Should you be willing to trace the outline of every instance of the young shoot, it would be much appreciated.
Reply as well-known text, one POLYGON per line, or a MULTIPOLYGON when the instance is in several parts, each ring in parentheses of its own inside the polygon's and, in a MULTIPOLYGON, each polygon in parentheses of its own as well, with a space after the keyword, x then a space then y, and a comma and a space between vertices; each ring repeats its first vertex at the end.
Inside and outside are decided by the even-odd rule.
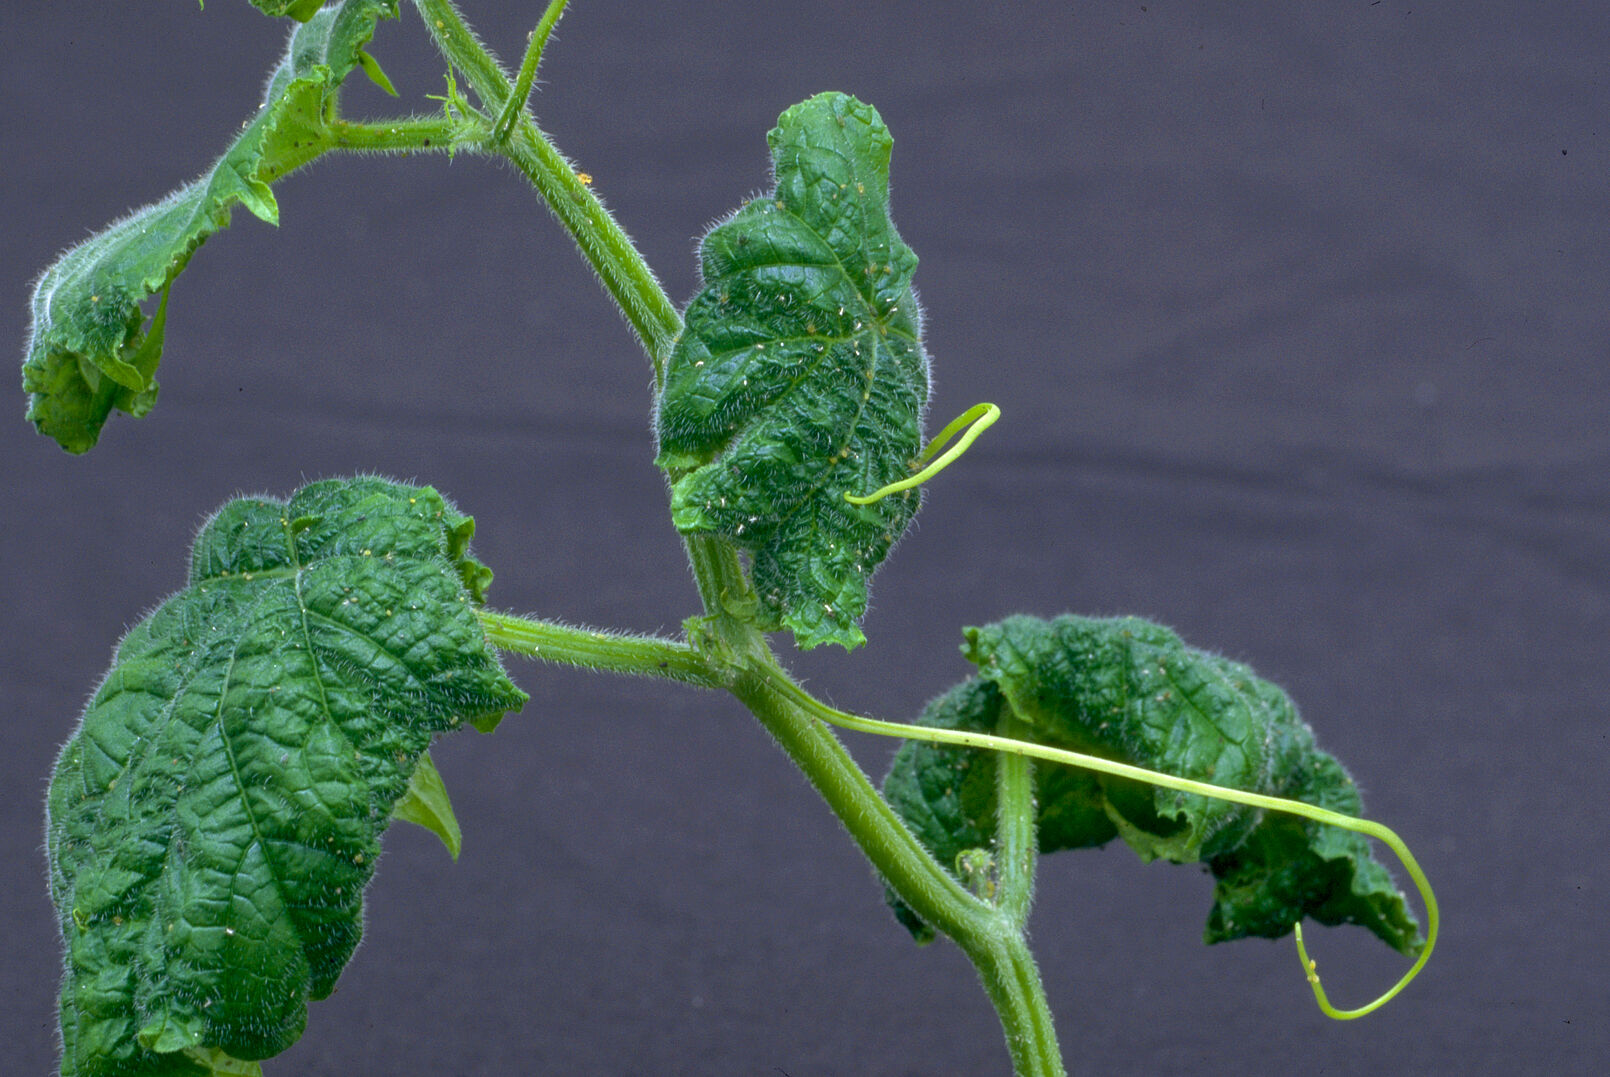
POLYGON ((362 475, 224 503, 195 538, 186 584, 130 630, 60 756, 49 787, 46 852, 65 957, 59 1019, 64 1076, 250 1074, 295 1042, 354 954, 382 834, 394 818, 427 827, 457 857, 462 832, 430 746, 467 726, 488 734, 528 699, 501 664, 508 653, 569 667, 645 676, 729 694, 767 730, 833 812, 882 880, 895 917, 920 940, 947 935, 977 968, 1019 1075, 1063 1074, 1056 1028, 1025 929, 1039 856, 1121 840, 1143 858, 1204 865, 1215 881, 1208 941, 1295 934, 1301 964, 1324 1014, 1357 1019, 1393 999, 1430 960, 1440 922, 1428 878, 1395 831, 1363 817, 1357 787, 1280 690, 1240 664, 1189 646, 1166 627, 1132 618, 1014 617, 961 632, 974 672, 907 723, 862 718, 815 699, 778 663, 771 635, 787 631, 799 647, 860 647, 871 580, 921 507, 920 486, 958 460, 1001 413, 981 402, 925 440, 929 363, 912 283, 918 260, 895 226, 888 197, 893 139, 876 108, 842 92, 823 92, 786 109, 766 136, 773 182, 702 237, 698 293, 679 308, 579 172, 538 127, 529 109, 540 63, 568 0, 547 3, 511 76, 483 45, 452 0, 412 0, 423 30, 447 60, 447 90, 420 114, 360 123, 342 115, 341 90, 354 70, 397 93, 370 51, 378 22, 400 16, 398 0, 252 0, 263 13, 295 23, 258 108, 203 177, 74 245, 38 278, 23 377, 32 422, 68 452, 87 453, 114 411, 141 418, 154 408, 174 280, 238 208, 277 223, 279 181, 327 153, 478 154, 509 162, 561 225, 636 334, 653 376, 655 458, 700 597, 679 639, 565 625, 560 609, 527 618, 486 607, 491 571, 469 553, 475 522, 434 488, 362 475), (1330 1004, 1303 941, 1302 919, 1360 925, 1414 961, 1396 985, 1356 1010, 1330 1004), (904 739, 881 788, 865 774, 830 727, 904 739), (1369 840, 1392 849, 1425 905, 1425 932, 1369 840))

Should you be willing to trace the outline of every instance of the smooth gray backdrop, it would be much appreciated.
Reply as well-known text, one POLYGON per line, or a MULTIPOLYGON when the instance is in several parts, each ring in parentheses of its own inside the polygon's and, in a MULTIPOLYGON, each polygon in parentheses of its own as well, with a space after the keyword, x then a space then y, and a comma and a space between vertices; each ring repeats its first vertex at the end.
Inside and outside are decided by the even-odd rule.
MULTIPOLYGON (((877 104, 895 135, 894 212, 915 251, 936 377, 933 424, 989 399, 1006 418, 932 489, 918 525, 876 580, 866 649, 793 658, 814 689, 844 707, 901 719, 966 673, 957 630, 1014 611, 1148 614, 1282 682, 1434 878, 1446 913, 1444 945, 1422 979, 1383 1013, 1338 1025, 1314 1009, 1288 940, 1202 947, 1210 879, 1113 849, 1047 858, 1032 929, 1071 1068, 1091 1074, 1578 1074, 1606 1065, 1606 632, 1610 603, 1610 255, 1610 12, 1591 2, 1019 3, 576 0, 550 47, 535 111, 632 232, 678 302, 693 292, 696 236, 768 182, 764 134, 784 107, 816 91, 842 88, 877 104)), ((52 1068, 58 944, 43 881, 41 803, 50 764, 123 629, 181 582, 186 544, 202 516, 237 491, 287 493, 306 479, 368 470, 437 484, 480 520, 478 553, 498 571, 493 604, 601 626, 674 632, 696 601, 651 460, 649 368, 606 298, 515 173, 469 158, 327 161, 281 185, 278 231, 244 215, 200 252, 173 292, 160 406, 143 422, 114 417, 95 452, 72 459, 29 430, 18 394, 3 425, 0 819, 0 1069, 30 1075, 52 1068)), ((856 851, 756 724, 724 697, 515 663, 533 702, 493 738, 459 735, 436 752, 467 834, 456 866, 424 831, 394 828, 371 897, 366 944, 274 1074, 999 1074, 1007 1067, 994 1016, 954 947, 913 948, 856 851)), ((284 31, 244 5, 21 0, 0 7, 2 339, 21 354, 29 280, 69 242, 198 173, 250 112, 284 31)), ((1356 930, 1316 931, 1313 944, 1335 998, 1353 1004, 1389 984, 1403 963, 1356 930)), ((374 45, 411 107, 442 80, 411 9, 374 45)), ((541 5, 464 1, 489 43, 516 56, 541 5)), ((892 745, 857 737, 853 751, 880 774, 892 745)), ((377 115, 398 106, 363 88, 349 110, 377 115)))

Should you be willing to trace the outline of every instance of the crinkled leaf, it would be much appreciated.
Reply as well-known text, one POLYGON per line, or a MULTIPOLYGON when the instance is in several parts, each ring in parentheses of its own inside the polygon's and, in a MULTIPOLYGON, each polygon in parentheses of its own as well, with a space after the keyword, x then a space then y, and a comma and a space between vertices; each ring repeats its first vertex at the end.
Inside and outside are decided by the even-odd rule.
POLYGON ((804 648, 830 642, 852 647, 865 641, 857 624, 866 609, 868 580, 913 517, 921 497, 911 490, 862 507, 848 504, 844 494, 864 495, 909 475, 921 447, 921 418, 927 395, 927 365, 911 278, 917 261, 888 218, 888 178, 892 140, 875 109, 844 94, 819 95, 786 111, 768 137, 774 163, 775 191, 748 204, 706 236, 701 247, 702 288, 686 310, 685 327, 669 361, 659 407, 660 465, 673 473, 672 517, 681 532, 722 534, 749 553, 764 626, 791 629, 804 648))
MULTIPOLYGON (((1238 663, 1188 647, 1169 629, 1134 618, 1096 619, 1067 616, 1048 621, 1023 616, 967 631, 964 651, 981 673, 929 705, 918 724, 997 733, 1008 716, 1035 741, 1197 780, 1292 799, 1356 816, 1362 811, 1358 791, 1339 762, 1316 746, 1311 730, 1282 691, 1238 663)), ((1206 863, 1217 881, 1205 936, 1208 943, 1249 936, 1279 937, 1306 915, 1324 924, 1359 923, 1401 952, 1414 953, 1423 942, 1408 904, 1362 836, 1284 813, 1269 812, 1070 767, 1045 764, 1036 767, 1039 843, 1042 852, 1101 845, 1119 836, 1144 859, 1206 863)), ((885 784, 885 796, 943 864, 990 844, 995 818, 994 755, 910 741, 900 749, 885 784)), ((922 932, 912 913, 897 905, 902 921, 922 932)))
POLYGON ((433 490, 367 478, 310 484, 286 502, 246 497, 229 503, 203 528, 193 547, 188 585, 131 629, 58 762, 49 793, 49 876, 67 952, 60 1018, 66 1075, 203 1074, 206 1054, 258 1060, 287 1048, 303 1031, 308 1000, 328 996, 361 934, 363 891, 373 873, 380 837, 434 734, 520 707, 526 697, 506 678, 483 633, 464 579, 463 518, 433 490))
POLYGON ((271 76, 261 107, 229 149, 204 175, 158 202, 135 211, 65 252, 37 281, 31 300, 32 325, 23 368, 23 389, 30 394, 28 417, 66 450, 80 454, 93 446, 113 408, 139 418, 154 405, 168 290, 197 248, 213 233, 226 226, 237 203, 268 223, 278 223, 278 208, 269 184, 335 145, 329 122, 340 82, 362 59, 362 47, 372 38, 377 20, 397 16, 396 0, 347 0, 327 7, 293 32, 285 55, 271 76), (141 305, 160 294, 160 307, 148 321, 141 305))

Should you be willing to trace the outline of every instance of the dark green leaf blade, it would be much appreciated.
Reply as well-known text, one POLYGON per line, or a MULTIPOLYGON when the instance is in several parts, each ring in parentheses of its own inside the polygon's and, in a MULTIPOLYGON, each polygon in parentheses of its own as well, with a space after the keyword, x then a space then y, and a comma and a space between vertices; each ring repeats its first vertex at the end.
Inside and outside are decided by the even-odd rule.
POLYGON ((227 226, 237 203, 268 223, 278 223, 278 207, 269 184, 336 145, 328 118, 339 84, 359 62, 379 19, 397 17, 396 0, 347 0, 322 9, 294 31, 284 57, 272 74, 260 109, 220 159, 202 176, 159 201, 135 211, 65 252, 36 282, 30 305, 32 323, 22 373, 23 388, 29 395, 28 419, 69 452, 82 453, 93 447, 111 410, 142 417, 155 402, 168 288, 207 237, 227 226), (160 294, 160 306, 148 321, 141 305, 160 294))
MULTIPOLYGON (((1029 726, 1035 741, 1197 780, 1301 801, 1355 816, 1362 810, 1358 791, 1338 761, 1316 747, 1313 735, 1285 694, 1238 663, 1188 647, 1167 628, 1133 618, 1095 619, 1067 616, 1048 621, 1023 616, 968 631, 964 652, 980 668, 981 678, 963 684, 930 706, 919 723, 995 732, 1004 713, 1029 726)), ((1217 881, 1205 937, 1209 943, 1250 936, 1279 937, 1306 915, 1324 924, 1358 923, 1401 952, 1413 954, 1423 943, 1408 903, 1362 836, 1300 818, 1045 763, 1036 768, 1041 852, 1095 846, 1119 836, 1144 859, 1206 863, 1217 881)), ((901 748, 885 784, 886 794, 922 840, 947 864, 972 844, 988 845, 995 813, 994 761, 991 754, 911 742, 901 748)))
POLYGON ((361 934, 363 897, 392 811, 433 735, 522 706, 526 697, 508 681, 484 637, 459 563, 468 559, 452 532, 460 516, 433 490, 367 478, 310 484, 286 502, 247 497, 227 504, 197 536, 188 585, 131 630, 58 763, 50 788, 47 839, 52 889, 68 954, 60 1010, 66 1074, 200 1073, 200 1054, 216 1048, 239 1060, 269 1057, 295 1041, 305 1024, 307 1002, 328 996, 361 934))
POLYGON ((917 262, 888 217, 888 177, 892 141, 876 110, 844 94, 822 94, 786 111, 769 136, 776 188, 712 230, 701 244, 702 288, 687 308, 684 330, 670 358, 658 408, 659 464, 673 473, 672 521, 684 533, 718 533, 748 551, 765 628, 790 628, 804 648, 831 642, 850 648, 865 641, 857 624, 866 609, 868 580, 917 511, 921 495, 909 490, 864 507, 847 504, 844 494, 864 495, 908 476, 921 447, 921 420, 927 397, 927 360, 920 341, 920 316, 910 281, 917 262))

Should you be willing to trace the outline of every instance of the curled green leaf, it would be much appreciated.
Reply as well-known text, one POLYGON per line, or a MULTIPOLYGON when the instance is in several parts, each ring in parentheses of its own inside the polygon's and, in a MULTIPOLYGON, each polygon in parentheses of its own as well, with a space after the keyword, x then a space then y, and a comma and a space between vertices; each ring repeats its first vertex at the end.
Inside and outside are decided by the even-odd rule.
POLYGON ((392 809, 392 818, 421 826, 438 837, 454 860, 458 859, 462 846, 462 833, 443 780, 428 752, 424 752, 420 756, 404 793, 392 809))
POLYGON ((47 839, 51 888, 67 953, 60 1013, 66 1075, 199 1074, 219 1060, 256 1060, 284 1051, 304 1029, 308 1001, 327 997, 360 938, 364 889, 373 874, 380 838, 434 735, 472 723, 489 724, 527 698, 508 680, 484 637, 465 578, 465 520, 436 491, 367 478, 310 484, 286 502, 249 497, 230 502, 205 525, 194 545, 188 584, 131 630, 58 762, 50 787, 47 839))
MULTIPOLYGON (((1170 630, 1135 618, 1093 619, 1068 616, 1048 621, 1023 616, 968 631, 965 652, 981 673, 930 704, 918 724, 974 732, 995 733, 1006 716, 1024 724, 1032 741, 1190 779, 1302 802, 1353 817, 1362 813, 1358 791, 1337 760, 1323 752, 1285 694, 1238 663, 1188 647, 1170 630)), ((1118 836, 1144 859, 1205 863, 1217 880, 1205 937, 1211 943, 1249 936, 1280 937, 1307 915, 1324 924, 1361 924, 1401 953, 1417 954, 1425 944, 1405 899, 1362 835, 1311 820, 1105 774, 1047 765, 1036 769, 1040 851, 1099 846, 1118 836)), ((995 818, 995 759, 987 752, 912 742, 900 749, 884 787, 889 801, 943 863, 990 843, 995 818)), ((896 908, 902 920, 919 933, 925 930, 906 909, 896 908)))
POLYGON ((169 289, 198 247, 212 234, 227 226, 237 204, 271 225, 278 222, 278 207, 270 184, 335 146, 334 109, 339 85, 352 69, 365 63, 364 51, 379 19, 397 17, 396 0, 343 0, 314 13, 292 34, 286 53, 270 77, 261 107, 222 157, 205 174, 160 201, 137 210, 65 252, 36 282, 31 301, 31 328, 22 373, 23 389, 30 395, 28 418, 69 452, 83 453, 94 445, 109 414, 115 409, 140 418, 154 405, 169 289), (143 305, 159 295, 159 305, 148 320, 143 305))
POLYGON ((790 629, 804 648, 831 642, 850 648, 865 641, 857 623, 866 609, 868 581, 918 509, 920 494, 911 488, 863 505, 845 500, 907 478, 921 449, 921 418, 927 395, 927 361, 920 339, 920 318, 911 282, 917 258, 901 240, 888 214, 891 137, 874 108, 846 95, 831 92, 787 109, 769 136, 776 187, 712 230, 701 244, 702 287, 687 309, 684 329, 669 360, 658 413, 659 465, 673 473, 672 518, 681 532, 721 534, 748 552, 763 627, 790 629))

